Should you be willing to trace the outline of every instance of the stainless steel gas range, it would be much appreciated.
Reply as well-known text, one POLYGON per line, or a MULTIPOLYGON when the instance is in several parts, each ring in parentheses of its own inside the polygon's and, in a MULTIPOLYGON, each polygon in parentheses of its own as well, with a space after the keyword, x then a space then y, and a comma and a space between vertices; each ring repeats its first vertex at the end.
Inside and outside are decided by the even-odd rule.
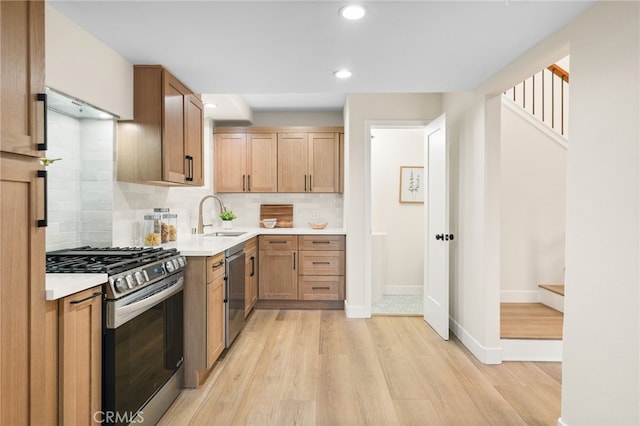
POLYGON ((103 314, 103 410, 95 416, 105 424, 155 424, 179 394, 183 384, 183 292, 184 282, 183 271, 187 263, 186 258, 173 249, 151 248, 97 248, 86 246, 47 253, 47 273, 107 273, 109 278, 104 290, 105 295, 103 314))

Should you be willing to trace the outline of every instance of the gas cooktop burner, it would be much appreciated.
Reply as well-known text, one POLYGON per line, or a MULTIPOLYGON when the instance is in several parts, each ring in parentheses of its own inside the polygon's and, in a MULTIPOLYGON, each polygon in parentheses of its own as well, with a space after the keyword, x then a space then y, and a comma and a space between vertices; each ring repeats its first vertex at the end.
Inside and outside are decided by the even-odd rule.
POLYGON ((105 273, 112 275, 152 262, 179 254, 176 249, 168 249, 148 247, 118 247, 98 248, 87 246, 77 248, 46 252, 46 273, 105 273))
POLYGON ((164 278, 181 272, 187 265, 186 257, 180 255, 176 248, 168 249, 154 247, 132 247, 98 248, 87 246, 77 248, 46 252, 46 273, 108 273, 108 282, 106 288, 106 296, 108 300, 117 299, 158 282, 164 278))

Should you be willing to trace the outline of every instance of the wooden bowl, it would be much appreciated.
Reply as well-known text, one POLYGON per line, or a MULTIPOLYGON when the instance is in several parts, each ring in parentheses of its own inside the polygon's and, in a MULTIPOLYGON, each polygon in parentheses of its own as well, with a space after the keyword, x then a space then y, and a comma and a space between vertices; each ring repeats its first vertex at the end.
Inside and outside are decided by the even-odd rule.
POLYGON ((329 223, 327 223, 309 223, 312 229, 319 230, 325 229, 328 224, 329 223))

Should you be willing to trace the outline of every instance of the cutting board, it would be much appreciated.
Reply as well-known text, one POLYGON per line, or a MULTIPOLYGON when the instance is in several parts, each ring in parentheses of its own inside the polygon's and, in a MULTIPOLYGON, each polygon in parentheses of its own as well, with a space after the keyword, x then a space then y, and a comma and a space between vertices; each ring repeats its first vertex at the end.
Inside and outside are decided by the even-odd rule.
MULTIPOLYGON (((277 220, 276 228, 293 228, 293 204, 260 204, 260 221, 261 221, 266 218, 276 218, 277 220)), ((264 225, 260 222, 260 227, 264 229, 264 225)))

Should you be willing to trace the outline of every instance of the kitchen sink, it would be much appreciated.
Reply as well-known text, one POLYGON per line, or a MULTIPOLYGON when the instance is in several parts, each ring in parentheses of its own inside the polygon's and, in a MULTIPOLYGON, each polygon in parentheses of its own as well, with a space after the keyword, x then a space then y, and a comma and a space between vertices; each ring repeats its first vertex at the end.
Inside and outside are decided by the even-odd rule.
POLYGON ((246 234, 246 232, 244 231, 217 231, 209 234, 205 234, 205 237, 237 237, 246 234))

